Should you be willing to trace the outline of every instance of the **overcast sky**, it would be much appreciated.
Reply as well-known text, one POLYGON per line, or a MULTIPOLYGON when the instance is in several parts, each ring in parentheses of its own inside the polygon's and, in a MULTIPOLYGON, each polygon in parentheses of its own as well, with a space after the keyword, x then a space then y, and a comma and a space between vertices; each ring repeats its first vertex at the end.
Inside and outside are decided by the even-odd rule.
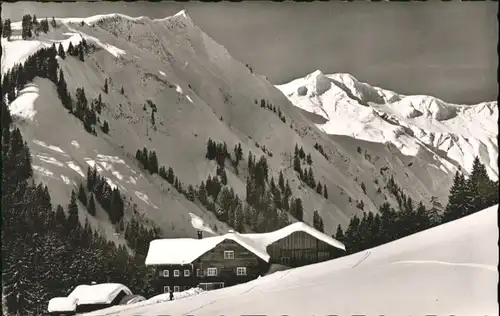
POLYGON ((218 42, 225 46, 234 57, 252 66, 256 72, 266 75, 275 84, 284 83, 319 69, 326 73, 348 72, 363 81, 404 94, 429 94, 455 103, 472 103, 497 99, 497 53, 498 31, 497 18, 498 2, 443 2, 439 1, 421 2, 330 2, 299 3, 249 2, 232 3, 168 2, 153 3, 149 2, 47 3, 28 2, 2 3, 2 17, 20 21, 23 12, 35 13, 39 17, 83 17, 96 14, 118 12, 133 16, 145 15, 154 18, 161 18, 175 13, 185 8, 198 26, 218 42))

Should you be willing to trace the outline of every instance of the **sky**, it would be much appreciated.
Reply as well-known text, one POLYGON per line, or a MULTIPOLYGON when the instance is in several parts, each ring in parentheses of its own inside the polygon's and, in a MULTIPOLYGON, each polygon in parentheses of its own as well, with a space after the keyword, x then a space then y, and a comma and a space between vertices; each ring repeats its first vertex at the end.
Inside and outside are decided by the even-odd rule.
POLYGON ((342 2, 338 1, 302 3, 290 2, 249 2, 236 3, 226 2, 210 3, 194 2, 144 2, 44 3, 30 2, 2 3, 2 18, 20 19, 25 12, 35 14, 39 17, 84 17, 98 14, 118 12, 132 16, 144 15, 153 18, 164 18, 185 8, 197 25, 215 40, 226 47, 233 56, 245 64, 250 64, 255 72, 266 75, 273 84, 281 84, 306 75, 318 69, 325 73, 349 73, 364 82, 404 94, 425 94, 437 97, 449 102, 468 104, 496 100, 498 93, 497 73, 498 63, 497 46, 498 40, 497 3, 492 1, 476 2, 365 2, 342 2))

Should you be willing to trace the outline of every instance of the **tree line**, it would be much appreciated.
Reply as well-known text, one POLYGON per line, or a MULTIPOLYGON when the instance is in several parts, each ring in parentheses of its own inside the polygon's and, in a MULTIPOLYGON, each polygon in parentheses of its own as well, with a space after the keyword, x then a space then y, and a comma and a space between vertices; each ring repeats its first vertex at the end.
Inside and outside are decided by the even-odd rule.
POLYGON ((92 169, 89 165, 87 172, 87 182, 86 184, 87 190, 95 195, 97 201, 107 213, 112 224, 115 225, 119 223, 123 219, 125 206, 124 203, 124 199, 120 191, 117 187, 113 188, 108 184, 105 177, 99 175, 97 171, 97 164, 92 169))
MULTIPOLYGON (((286 118, 282 111, 280 107, 276 108, 277 107, 268 101, 269 100, 262 99, 260 101, 260 107, 268 110, 272 112, 277 115, 283 123, 286 123, 286 118)), ((255 104, 259 104, 259 100, 255 100, 255 104)))
POLYGON ((439 213, 433 209, 426 209, 422 202, 416 203, 409 197, 402 190, 395 182, 392 176, 388 179, 387 186, 388 190, 396 197, 399 212, 386 203, 380 206, 379 213, 375 215, 370 212, 364 212, 361 218, 356 216, 352 217, 345 233, 339 224, 334 238, 344 243, 347 249, 346 254, 351 254, 402 238, 444 223, 464 217, 494 205, 498 204, 498 181, 493 181, 488 177, 485 166, 481 162, 479 158, 475 157, 470 176, 467 180, 461 171, 457 171, 449 195, 447 204, 443 212, 439 213))
MULTIPOLYGON (((68 90, 63 70, 59 68, 59 64, 55 56, 59 55, 62 59, 67 57, 61 43, 58 50, 55 44, 48 48, 42 48, 27 58, 24 64, 17 64, 11 69, 9 69, 3 77, 2 84, 2 91, 7 94, 9 102, 13 101, 18 95, 21 90, 36 77, 46 78, 53 82, 57 88, 58 95, 64 107, 82 122, 86 131, 96 136, 94 127, 100 119, 96 116, 96 112, 100 114, 104 105, 99 94, 98 100, 93 100, 89 107, 84 88, 77 88, 76 93, 76 102, 74 105, 71 95, 68 90)), ((77 46, 80 52, 85 51, 88 47, 84 39, 77 46)), ((100 129, 107 134, 109 130, 109 125, 106 119, 100 129)), ((73 54, 71 42, 68 49, 68 54, 73 54)))
POLYGON ((320 181, 316 183, 312 167, 313 162, 310 153, 306 154, 301 145, 300 149, 296 143, 294 151, 293 166, 294 170, 298 173, 299 179, 309 186, 312 189, 316 191, 319 195, 323 195, 325 199, 328 199, 328 191, 326 185, 322 185, 320 181), (309 167, 302 168, 302 165, 305 162, 309 167))
MULTIPOLYGON (((37 37, 40 32, 47 33, 49 30, 49 22, 47 18, 38 21, 36 15, 25 14, 22 18, 21 26, 21 36, 23 40, 33 37, 33 32, 37 37)), ((10 41, 12 34, 11 20, 7 18, 4 22, 0 18, 0 35, 10 41)), ((50 24, 54 29, 57 25, 54 17, 53 16, 50 24)))

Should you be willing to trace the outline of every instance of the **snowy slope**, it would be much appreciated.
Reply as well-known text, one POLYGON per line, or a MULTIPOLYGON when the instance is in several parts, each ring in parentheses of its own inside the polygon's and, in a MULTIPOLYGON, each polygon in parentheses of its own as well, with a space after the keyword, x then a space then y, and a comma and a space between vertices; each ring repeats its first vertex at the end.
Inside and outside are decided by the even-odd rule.
MULTIPOLYGON (((275 87, 262 76, 253 73, 198 27, 184 10, 173 16, 156 20, 145 17, 134 18, 118 14, 101 15, 82 19, 57 19, 59 27, 34 39, 24 41, 19 39, 20 23, 13 23, 14 36, 10 43, 3 38, 2 73, 41 47, 60 42, 66 47, 70 41, 76 44, 83 38, 98 48, 82 61, 69 56, 64 60, 58 59, 73 97, 77 87, 84 87, 88 101, 101 94, 106 105, 100 118, 109 122, 110 135, 103 135, 97 127, 97 138, 85 132, 81 123, 66 112, 57 97, 54 86, 46 79, 36 79, 10 106, 32 151, 36 179, 47 183, 55 204, 67 205, 71 191, 82 181, 88 166, 98 165, 101 174, 124 192, 129 203, 125 216, 130 217, 136 204, 138 212, 162 228, 165 237, 195 237, 198 227, 209 232, 226 232, 229 228, 197 204, 188 201, 164 180, 144 172, 134 158, 136 150, 144 147, 156 151, 160 165, 171 166, 184 185, 197 185, 215 172, 216 162, 205 160, 206 140, 225 141, 230 149, 241 142, 245 162, 240 164, 238 176, 228 169, 228 182, 241 198, 245 197, 246 156, 250 150, 260 158, 263 145, 273 153, 267 158, 272 176, 276 179, 281 169, 290 183, 293 195, 302 199, 304 207, 304 220, 312 224, 313 212, 317 209, 324 221, 326 234, 331 235, 338 224, 346 225, 352 216, 361 212, 355 205, 363 200, 365 211, 376 211, 383 202, 394 202, 394 198, 384 188, 388 177, 393 175, 397 183, 415 200, 427 203, 435 196, 444 204, 451 184, 454 167, 429 148, 423 146, 415 157, 396 147, 346 136, 328 135, 323 132, 325 126, 316 126, 309 114, 296 107, 275 87), (296 143, 312 156, 315 179, 328 187, 329 198, 325 199, 300 181, 292 167, 292 154, 296 143), (274 113, 254 103, 264 98, 281 110, 286 118, 285 124, 274 113), (153 127, 150 108, 142 109, 147 100, 154 102, 158 109, 153 127), (322 145, 328 160, 313 147, 316 142, 322 145), (109 94, 102 91, 106 77, 109 84, 109 94), (357 147, 362 147, 362 155, 357 152, 357 147), (360 186, 366 184, 366 193, 360 186)), ((98 210, 97 220, 93 224, 102 227, 114 241, 122 239, 115 235, 104 211, 98 210)))
POLYGON ((280 272, 240 285, 220 290, 206 292, 180 300, 155 304, 147 302, 125 307, 115 307, 92 313, 87 315, 159 315, 166 312, 172 315, 243 315, 385 315, 389 316, 406 315, 454 315, 458 316, 477 315, 498 315, 497 293, 498 273, 498 231, 497 222, 498 204, 480 212, 372 249, 331 261, 280 272))
POLYGON ((376 143, 392 143, 405 155, 418 156, 425 148, 438 156, 438 160, 448 172, 453 172, 459 165, 463 170, 471 171, 474 156, 478 155, 486 166, 489 176, 494 180, 498 179, 498 148, 496 139, 498 134, 498 102, 485 102, 474 105, 461 105, 451 104, 430 96, 419 95, 407 96, 362 83, 349 74, 325 75, 318 70, 304 77, 277 87, 299 108, 323 117, 325 121, 317 125, 326 133, 332 135, 345 135, 376 143))

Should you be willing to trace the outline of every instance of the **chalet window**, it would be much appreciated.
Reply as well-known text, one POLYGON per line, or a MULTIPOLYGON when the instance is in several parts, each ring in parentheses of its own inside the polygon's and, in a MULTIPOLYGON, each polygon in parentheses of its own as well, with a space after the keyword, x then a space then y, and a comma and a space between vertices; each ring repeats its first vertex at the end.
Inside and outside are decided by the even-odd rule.
POLYGON ((178 270, 174 270, 174 277, 179 277, 180 275, 180 271, 178 270))
POLYGON ((170 287, 168 286, 164 286, 164 293, 169 293, 170 291, 170 287))
POLYGON ((281 260, 281 264, 284 265, 289 265, 290 263, 290 258, 288 257, 282 257, 281 260))
POLYGON ((164 273, 162 274, 164 278, 165 277, 169 277, 169 270, 163 270, 162 272, 164 273))
POLYGON ((174 286, 174 292, 180 292, 180 287, 178 286, 174 286))
POLYGON ((234 259, 234 251, 224 251, 224 259, 234 259))
POLYGON ((186 269, 184 271, 184 277, 189 277, 190 275, 190 270, 186 269))
POLYGON ((245 276, 247 271, 246 272, 246 267, 237 267, 237 272, 236 270, 237 276, 245 276))
POLYGON ((204 275, 204 270, 200 269, 197 269, 197 270, 196 274, 197 272, 197 277, 203 277, 204 275))
POLYGON ((210 276, 217 276, 217 268, 208 268, 207 271, 207 275, 210 276))

